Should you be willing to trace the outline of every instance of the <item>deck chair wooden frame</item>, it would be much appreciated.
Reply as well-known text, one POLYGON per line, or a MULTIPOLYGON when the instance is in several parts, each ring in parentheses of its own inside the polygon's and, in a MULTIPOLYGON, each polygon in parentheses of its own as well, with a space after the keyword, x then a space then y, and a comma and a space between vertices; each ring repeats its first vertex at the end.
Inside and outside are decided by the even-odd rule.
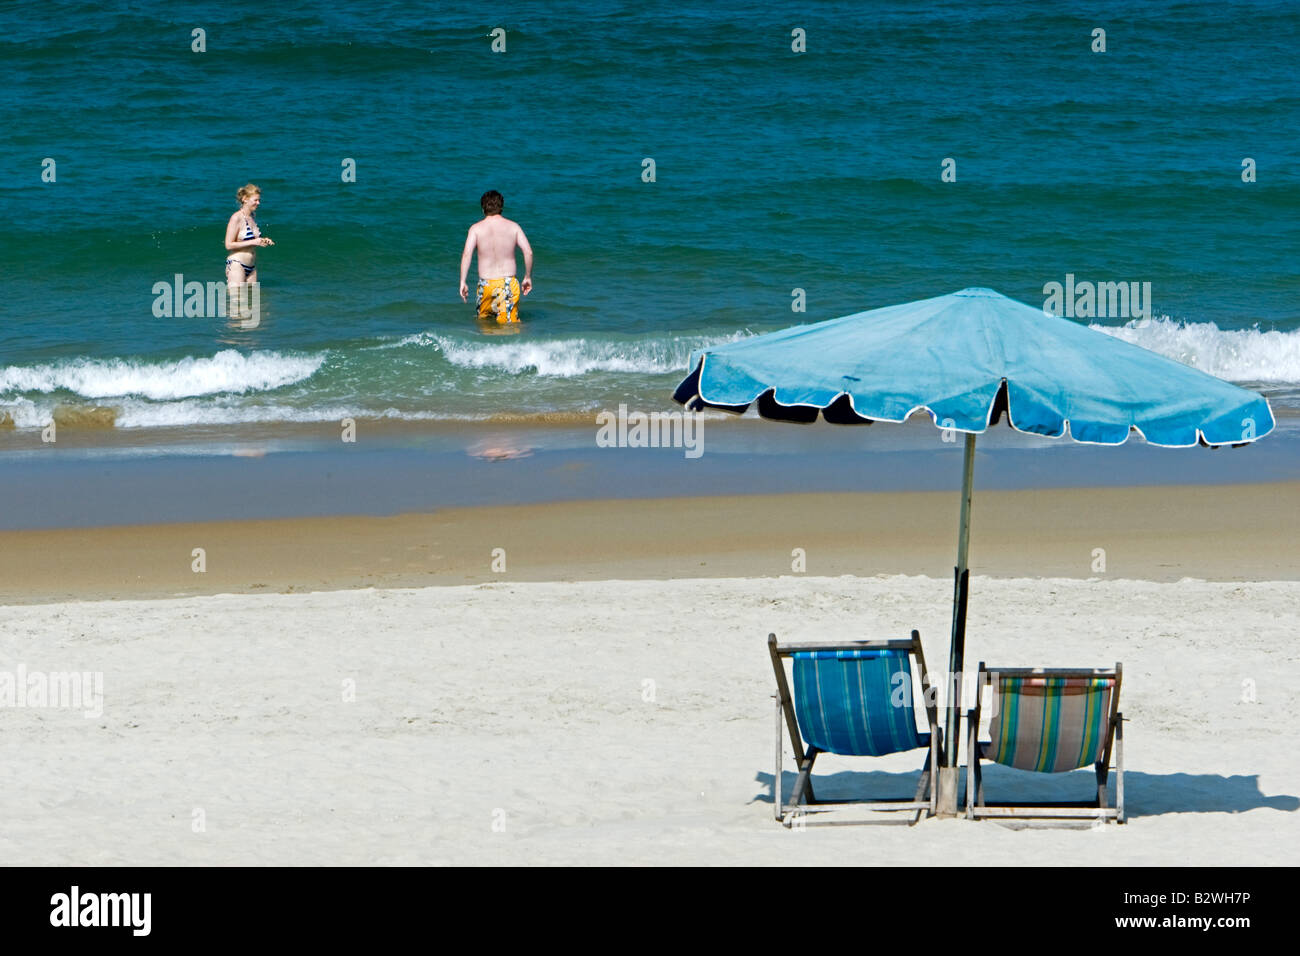
POLYGON ((976 684, 977 692, 975 706, 967 713, 968 759, 967 773, 966 814, 967 819, 993 818, 1050 819, 1087 818, 1125 822, 1123 764, 1123 718, 1118 706, 1122 679, 1122 664, 1116 663, 1114 669, 1048 668, 988 668, 980 661, 976 684), (991 746, 990 742, 978 743, 978 729, 984 688, 990 687, 995 694, 1001 691, 993 684, 1003 677, 1064 678, 1114 678, 1102 760, 1095 763, 1096 796, 1091 800, 1026 803, 986 803, 980 762, 984 746, 991 746), (1112 751, 1116 762, 1116 801, 1114 807, 1108 806, 1108 785, 1112 751))
MULTIPOLYGON (((914 825, 926 810, 933 816, 936 809, 937 788, 934 784, 935 770, 942 765, 944 754, 936 707, 925 663, 918 630, 912 630, 910 640, 868 640, 847 642, 778 644, 775 634, 769 634, 768 646, 777 686, 775 709, 776 735, 774 787, 774 810, 776 819, 790 828, 798 815, 802 824, 824 822, 807 819, 807 815, 847 808, 861 808, 876 811, 914 811, 910 825, 914 825), (878 799, 831 802, 818 800, 814 793, 811 772, 820 750, 814 746, 803 744, 783 659, 802 651, 873 650, 906 649, 912 658, 921 683, 930 736, 928 752, 913 799, 878 799), (798 773, 789 803, 783 799, 783 724, 795 754, 798 773)), ((827 822, 872 822, 873 821, 825 821, 827 822)))

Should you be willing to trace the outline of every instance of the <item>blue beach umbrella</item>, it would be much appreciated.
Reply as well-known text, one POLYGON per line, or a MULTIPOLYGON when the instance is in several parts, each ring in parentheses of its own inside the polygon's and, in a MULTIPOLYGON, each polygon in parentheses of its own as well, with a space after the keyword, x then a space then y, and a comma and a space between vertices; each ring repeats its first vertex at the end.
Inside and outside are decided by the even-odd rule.
MULTIPOLYGON (((970 288, 951 294, 795 327, 692 353, 689 375, 677 388, 673 398, 693 410, 715 408, 740 413, 756 403, 761 417, 808 424, 819 417, 834 424, 901 423, 917 411, 927 411, 938 427, 965 433, 965 454, 950 653, 950 675, 962 671, 968 586, 968 549, 975 439, 1004 416, 1016 431, 1098 445, 1120 445, 1135 431, 1152 444, 1169 447, 1242 445, 1271 432, 1275 422, 1267 401, 1261 396, 1121 340, 982 288, 970 288)), ((949 702, 946 738, 949 767, 956 767, 958 701, 949 702)))

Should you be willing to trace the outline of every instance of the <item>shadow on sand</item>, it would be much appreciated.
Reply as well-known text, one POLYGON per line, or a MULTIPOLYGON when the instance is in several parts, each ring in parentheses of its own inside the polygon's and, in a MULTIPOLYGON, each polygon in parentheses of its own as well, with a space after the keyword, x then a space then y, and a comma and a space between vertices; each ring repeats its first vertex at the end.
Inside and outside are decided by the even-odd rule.
MULTIPOLYGON (((1300 797, 1289 795, 1265 795, 1260 791, 1258 775, 1165 774, 1125 771, 1125 814, 1128 821, 1170 813, 1244 812, 1264 808, 1293 813, 1300 808, 1300 797)), ((1062 774, 1032 774, 996 765, 983 764, 985 797, 989 802, 1089 800, 1095 793, 1095 777, 1091 769, 1062 774)), ((813 781, 817 797, 824 801, 866 799, 913 799, 919 777, 917 772, 836 772, 818 775, 814 770, 813 781)), ((758 772, 754 777, 763 789, 750 802, 772 804, 772 772, 758 772)), ((796 780, 795 772, 783 772, 783 794, 788 802, 796 780)), ((960 799, 964 806, 966 777, 963 767, 959 788, 960 799)), ((1115 774, 1111 771, 1109 804, 1114 806, 1115 774)))

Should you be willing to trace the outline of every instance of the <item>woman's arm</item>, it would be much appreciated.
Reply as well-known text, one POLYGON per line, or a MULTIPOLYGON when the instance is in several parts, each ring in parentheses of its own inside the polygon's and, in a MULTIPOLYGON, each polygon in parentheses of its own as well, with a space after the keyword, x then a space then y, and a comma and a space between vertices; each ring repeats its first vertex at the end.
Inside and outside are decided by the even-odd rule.
POLYGON ((247 243, 235 241, 238 234, 238 228, 236 220, 238 214, 232 214, 229 220, 225 240, 225 248, 229 251, 238 251, 246 248, 247 243))

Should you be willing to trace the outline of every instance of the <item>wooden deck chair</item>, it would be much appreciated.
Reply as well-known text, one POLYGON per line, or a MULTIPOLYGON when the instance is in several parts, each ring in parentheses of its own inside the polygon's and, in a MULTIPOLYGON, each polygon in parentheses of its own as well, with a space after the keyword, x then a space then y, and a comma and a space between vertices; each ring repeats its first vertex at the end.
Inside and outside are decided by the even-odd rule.
POLYGON ((979 663, 976 704, 967 716, 968 758, 966 816, 971 819, 984 817, 1021 818, 1075 818, 1112 819, 1124 824, 1122 716, 1118 708, 1123 665, 1118 663, 1112 669, 989 668, 979 663), (1051 803, 985 804, 981 759, 1028 771, 1058 773, 1094 765, 1096 776, 1095 800, 1051 803), (976 745, 981 703, 984 687, 992 688, 990 741, 976 745), (1116 759, 1116 805, 1108 808, 1107 787, 1113 746, 1116 759))
POLYGON ((797 815, 851 807, 895 811, 916 811, 910 823, 915 824, 925 809, 934 812, 937 798, 932 771, 942 764, 942 740, 918 631, 912 630, 911 640, 860 641, 825 644, 778 644, 774 634, 768 636, 768 645, 776 680, 776 755, 774 802, 776 819, 789 828, 797 815), (814 795, 811 773, 816 757, 822 752, 846 755, 879 756, 925 748, 929 752, 913 799, 819 802, 814 795), (798 773, 789 804, 782 795, 783 723, 796 757, 798 773), (918 732, 913 705, 911 658, 917 663, 930 732, 918 732), (792 680, 787 680, 784 659, 791 659, 792 680))

